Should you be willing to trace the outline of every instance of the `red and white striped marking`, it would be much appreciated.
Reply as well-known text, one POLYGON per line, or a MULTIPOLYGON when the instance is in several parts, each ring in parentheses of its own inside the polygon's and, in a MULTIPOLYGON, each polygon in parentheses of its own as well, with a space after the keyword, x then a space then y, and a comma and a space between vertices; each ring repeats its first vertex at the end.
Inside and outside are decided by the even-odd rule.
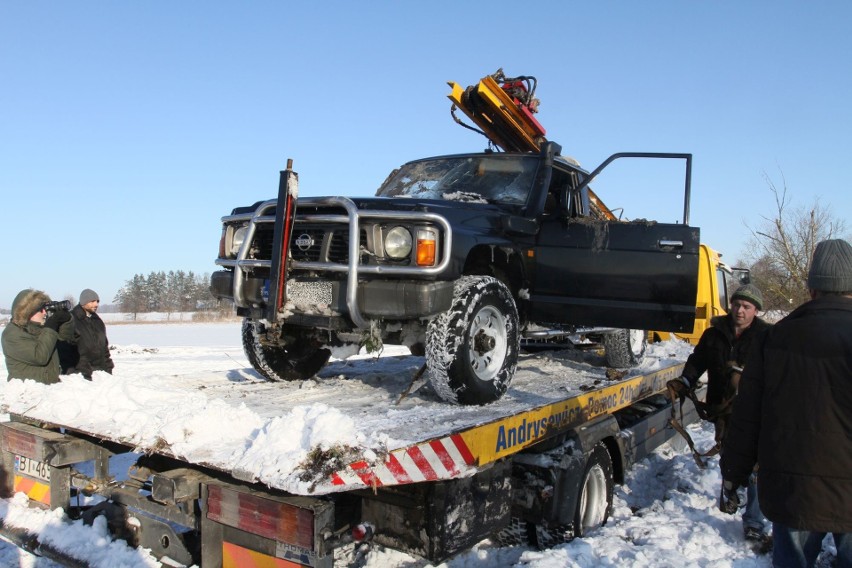
POLYGON ((476 461, 460 434, 453 435, 392 452, 384 463, 373 466, 364 461, 355 462, 332 476, 332 486, 359 486, 376 487, 455 478, 463 475, 471 469, 476 461))

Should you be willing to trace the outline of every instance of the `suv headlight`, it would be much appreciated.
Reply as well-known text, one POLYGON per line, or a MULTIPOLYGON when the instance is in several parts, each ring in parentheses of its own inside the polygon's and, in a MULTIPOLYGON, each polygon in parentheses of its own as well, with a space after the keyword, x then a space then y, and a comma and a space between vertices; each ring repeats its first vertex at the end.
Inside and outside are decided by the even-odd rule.
POLYGON ((243 225, 233 230, 229 252, 231 256, 236 257, 245 239, 248 229, 247 225, 243 225))
POLYGON ((390 230, 385 237, 384 242, 385 253, 391 258, 396 259, 401 259, 408 258, 411 252, 413 239, 409 230, 401 226, 397 226, 390 230))

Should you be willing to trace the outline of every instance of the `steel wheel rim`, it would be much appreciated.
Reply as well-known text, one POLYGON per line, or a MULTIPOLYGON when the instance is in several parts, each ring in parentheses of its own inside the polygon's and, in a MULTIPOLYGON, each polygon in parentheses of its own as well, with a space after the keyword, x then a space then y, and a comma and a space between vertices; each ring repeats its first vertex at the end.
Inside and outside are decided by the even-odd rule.
POLYGON ((508 351, 508 335, 506 329, 506 319, 500 311, 491 306, 486 306, 477 312, 471 323, 468 348, 471 370, 480 380, 487 381, 493 380, 501 370, 508 351), (488 344, 493 341, 493 345, 488 344))
POLYGON ((602 525, 605 519, 608 502, 607 482, 605 473, 603 469, 600 465, 596 464, 589 471, 583 489, 581 496, 581 514, 580 523, 583 531, 588 528, 594 528, 602 525))
POLYGON ((629 348, 632 354, 637 355, 641 352, 645 337, 645 332, 642 330, 628 330, 628 340, 629 348))

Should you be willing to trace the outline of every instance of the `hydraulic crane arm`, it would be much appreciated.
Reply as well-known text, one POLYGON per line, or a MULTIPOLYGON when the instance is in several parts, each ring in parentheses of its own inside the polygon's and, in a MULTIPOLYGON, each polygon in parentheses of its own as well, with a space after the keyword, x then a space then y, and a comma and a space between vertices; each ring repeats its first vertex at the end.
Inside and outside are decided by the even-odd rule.
MULTIPOLYGON (((496 73, 483 78, 475 85, 464 88, 452 81, 448 82, 452 90, 448 97, 454 103, 451 111, 456 122, 466 127, 479 132, 488 138, 493 144, 507 152, 538 152, 546 140, 544 128, 533 115, 537 110, 539 100, 534 97, 536 81, 534 77, 523 76, 514 78, 506 78, 501 68, 496 73), (454 112, 457 107, 482 130, 477 130, 465 124, 455 116, 454 112)), ((600 219, 613 220, 618 219, 589 187, 588 193, 592 214, 600 219)))
MULTIPOLYGON (((475 123, 480 127, 488 139, 505 151, 516 152, 538 151, 542 142, 546 141, 544 128, 532 115, 536 108, 538 101, 530 96, 528 102, 510 96, 505 85, 520 83, 519 79, 506 80, 500 70, 493 75, 484 77, 476 85, 464 88, 454 82, 448 82, 452 89, 449 96, 455 106, 459 108, 475 123), (503 85, 499 84, 498 80, 504 81, 503 85)), ((521 97, 524 92, 529 93, 527 89, 521 86, 515 86, 521 97)))

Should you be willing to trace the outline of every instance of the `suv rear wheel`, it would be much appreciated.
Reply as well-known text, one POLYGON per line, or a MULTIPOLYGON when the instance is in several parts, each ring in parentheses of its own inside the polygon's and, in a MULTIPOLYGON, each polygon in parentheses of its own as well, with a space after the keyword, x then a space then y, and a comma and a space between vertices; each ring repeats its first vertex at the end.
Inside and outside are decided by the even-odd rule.
POLYGON ((617 368, 629 368, 637 365, 642 362, 647 345, 647 333, 642 330, 634 330, 623 329, 613 332, 604 334, 602 340, 607 366, 617 368))
POLYGON ((455 283, 453 304, 450 310, 432 319, 428 325, 426 361, 432 385, 439 397, 446 401, 466 405, 482 405, 498 400, 507 390, 516 369, 519 349, 519 331, 517 307, 506 285, 492 276, 464 276, 455 283))

